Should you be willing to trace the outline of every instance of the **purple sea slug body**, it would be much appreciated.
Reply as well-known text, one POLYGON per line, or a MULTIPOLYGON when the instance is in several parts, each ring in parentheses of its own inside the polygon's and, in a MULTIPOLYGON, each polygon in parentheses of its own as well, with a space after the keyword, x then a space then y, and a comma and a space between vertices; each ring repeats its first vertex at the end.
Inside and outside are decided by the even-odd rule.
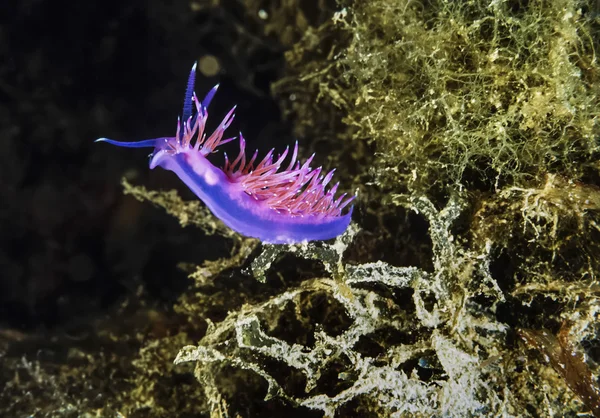
POLYGON ((232 162, 225 156, 225 163, 222 169, 213 165, 207 158, 219 146, 236 138, 223 139, 224 132, 233 121, 235 108, 231 109, 213 133, 207 139, 205 129, 208 114, 207 109, 217 90, 217 84, 200 103, 194 92, 196 65, 194 65, 189 77, 184 103, 182 119, 178 120, 176 137, 164 137, 133 142, 121 142, 105 138, 96 140, 118 146, 131 148, 154 147, 150 162, 150 169, 159 166, 174 173, 208 206, 210 210, 228 226, 242 235, 257 238, 266 243, 289 244, 307 241, 331 239, 343 233, 348 227, 352 212, 352 205, 344 215, 343 210, 355 197, 335 196, 339 183, 327 189, 335 170, 322 175, 321 168, 311 169, 310 164, 315 154, 302 164, 297 161, 298 143, 294 147, 290 161, 284 165, 290 147, 275 159, 272 150, 257 164, 257 151, 248 162, 245 153, 245 141, 240 132, 240 153, 232 162))

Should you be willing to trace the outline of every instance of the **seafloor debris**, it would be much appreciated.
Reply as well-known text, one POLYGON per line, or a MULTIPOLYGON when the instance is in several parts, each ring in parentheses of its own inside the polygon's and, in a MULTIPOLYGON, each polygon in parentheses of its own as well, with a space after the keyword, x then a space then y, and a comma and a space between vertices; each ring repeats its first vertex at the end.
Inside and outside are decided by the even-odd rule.
POLYGON ((600 387, 594 375, 586 362, 586 358, 580 347, 572 343, 570 335, 570 324, 565 322, 556 336, 547 330, 519 329, 518 333, 528 347, 537 349, 541 352, 546 361, 550 363, 556 372, 560 374, 570 389, 577 394, 587 407, 591 409, 595 417, 600 417, 600 387))

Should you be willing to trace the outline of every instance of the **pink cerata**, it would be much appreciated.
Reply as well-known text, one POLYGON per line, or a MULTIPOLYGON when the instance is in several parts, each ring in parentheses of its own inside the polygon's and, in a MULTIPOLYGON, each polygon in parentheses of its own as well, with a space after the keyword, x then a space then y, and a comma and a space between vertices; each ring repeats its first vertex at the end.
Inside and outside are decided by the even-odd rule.
POLYGON ((260 162, 256 164, 257 152, 247 161, 245 151, 245 141, 240 132, 240 150, 238 156, 230 162, 225 154, 224 168, 215 167, 207 158, 219 146, 236 138, 223 139, 224 132, 233 122, 235 107, 231 109, 213 133, 207 139, 205 129, 208 114, 207 109, 217 90, 218 85, 209 91, 201 103, 194 92, 196 68, 195 63, 188 79, 184 102, 182 119, 178 119, 176 135, 172 137, 163 137, 135 142, 121 142, 105 138, 95 140, 129 148, 154 147, 149 166, 153 169, 158 166, 173 172, 229 227, 243 235, 257 238, 266 243, 279 244, 289 244, 315 240, 328 240, 341 234, 349 227, 353 206, 348 207, 346 214, 341 212, 356 196, 335 196, 339 183, 327 189, 335 170, 322 175, 321 167, 313 169, 309 166, 315 154, 302 164, 297 161, 298 145, 296 141, 289 163, 282 167, 289 152, 289 147, 280 155, 274 158, 272 149, 260 162))

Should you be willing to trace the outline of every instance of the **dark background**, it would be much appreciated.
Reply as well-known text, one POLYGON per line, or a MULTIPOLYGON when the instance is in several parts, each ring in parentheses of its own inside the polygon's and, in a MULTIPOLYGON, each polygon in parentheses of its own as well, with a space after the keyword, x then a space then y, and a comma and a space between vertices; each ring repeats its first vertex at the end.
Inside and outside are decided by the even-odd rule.
POLYGON ((217 82, 222 84, 210 110, 214 126, 234 104, 238 104, 237 117, 229 132, 232 136, 242 129, 251 149, 271 145, 282 148, 293 141, 268 88, 284 71, 283 48, 275 37, 263 35, 262 21, 238 2, 139 1, 101 0, 80 2, 64 0, 3 1, 0 10, 0 325, 5 330, 28 332, 41 328, 48 329, 99 315, 142 287, 153 305, 172 301, 186 285, 185 275, 175 267, 178 262, 200 262, 226 253, 228 243, 190 228, 183 228, 161 210, 122 194, 121 177, 153 189, 177 188, 185 198, 193 198, 170 172, 147 169, 147 150, 120 149, 92 142, 100 136, 128 141, 174 135, 187 77, 193 62, 207 57, 218 63, 219 74, 207 76, 198 72, 196 90, 200 97, 217 82))

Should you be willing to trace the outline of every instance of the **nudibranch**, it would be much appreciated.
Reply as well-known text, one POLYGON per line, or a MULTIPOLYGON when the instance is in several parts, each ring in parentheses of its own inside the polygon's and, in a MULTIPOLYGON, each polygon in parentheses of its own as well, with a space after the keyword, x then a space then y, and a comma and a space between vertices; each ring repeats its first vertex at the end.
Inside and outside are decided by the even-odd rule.
POLYGON ((321 167, 314 169, 310 167, 314 154, 302 164, 298 160, 298 143, 294 146, 290 161, 283 165, 289 153, 289 147, 275 158, 273 148, 260 162, 256 163, 258 151, 247 162, 245 150, 245 140, 241 133, 239 137, 240 152, 231 162, 225 153, 224 167, 218 168, 206 158, 218 147, 237 138, 223 139, 224 132, 234 120, 235 106, 230 110, 216 129, 208 138, 205 132, 209 105, 216 93, 218 85, 209 91, 200 103, 194 91, 196 68, 194 63, 189 77, 185 95, 182 116, 177 123, 176 135, 172 137, 163 137, 135 142, 121 142, 106 138, 100 138, 96 140, 118 146, 132 148, 153 147, 149 165, 151 169, 159 166, 174 173, 207 205, 209 209, 229 227, 243 235, 257 238, 266 243, 279 244, 289 244, 315 240, 328 240, 341 234, 349 227, 353 206, 342 212, 356 196, 335 196, 339 183, 327 188, 333 176, 335 169, 323 175, 321 167))

